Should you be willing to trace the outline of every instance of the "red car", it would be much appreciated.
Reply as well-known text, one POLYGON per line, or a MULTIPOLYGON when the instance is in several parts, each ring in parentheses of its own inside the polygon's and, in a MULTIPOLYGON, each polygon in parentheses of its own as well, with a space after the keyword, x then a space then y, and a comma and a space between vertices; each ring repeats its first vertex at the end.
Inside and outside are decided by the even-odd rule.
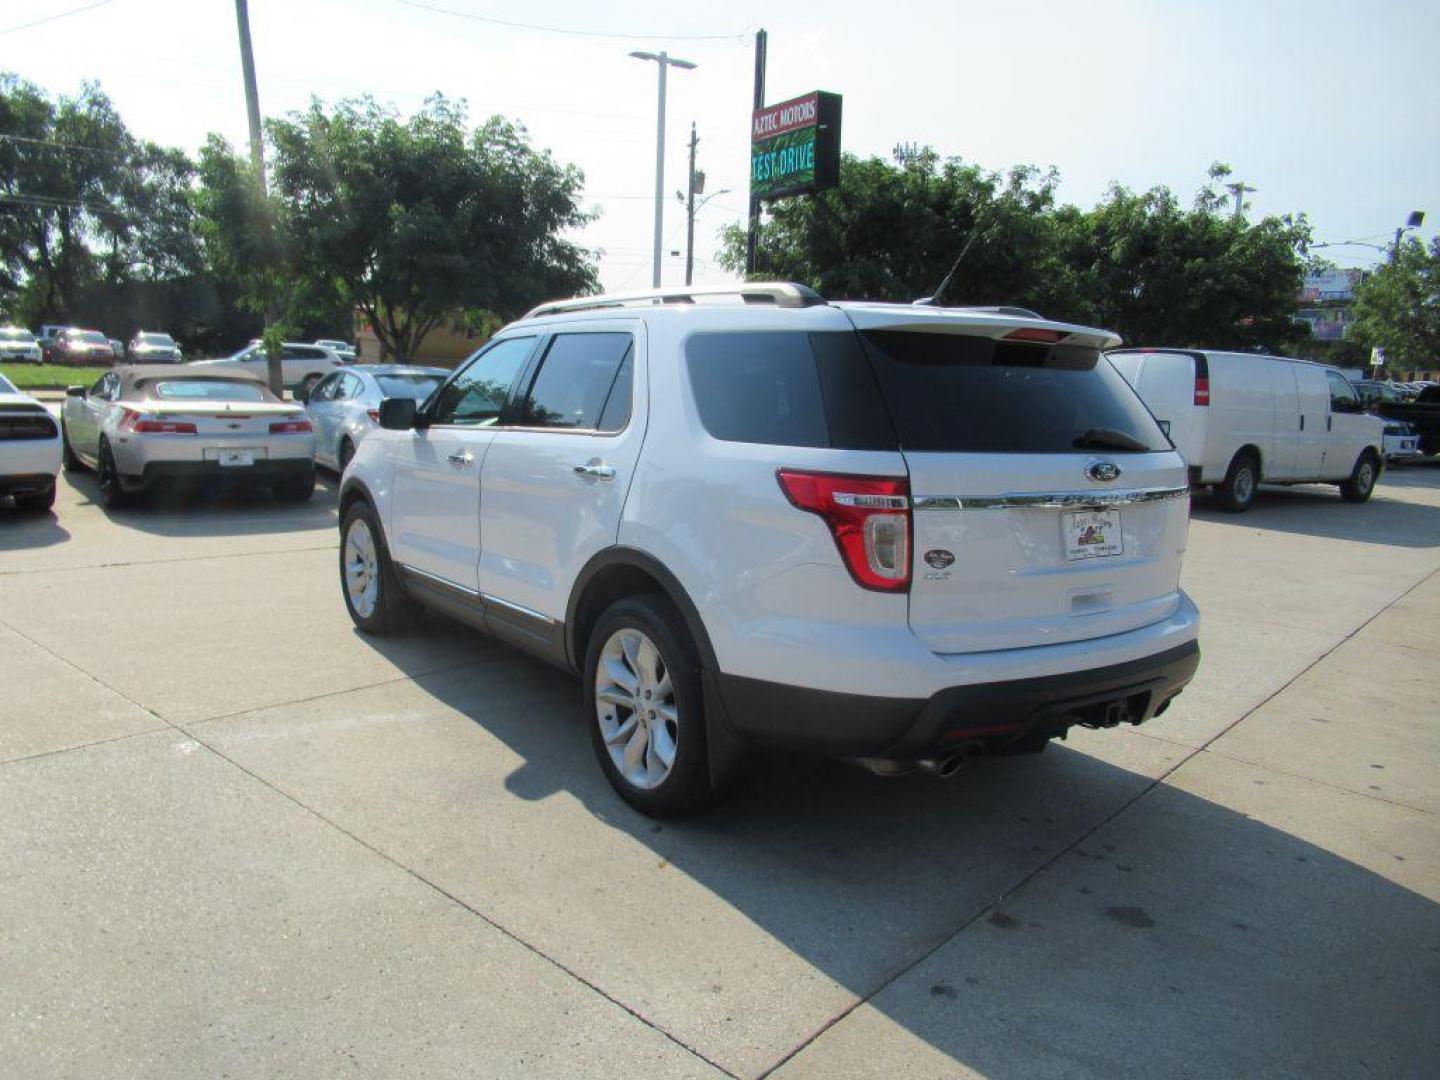
POLYGON ((78 366, 103 364, 107 366, 114 362, 115 355, 109 339, 99 331, 72 328, 59 332, 47 349, 47 361, 78 366))

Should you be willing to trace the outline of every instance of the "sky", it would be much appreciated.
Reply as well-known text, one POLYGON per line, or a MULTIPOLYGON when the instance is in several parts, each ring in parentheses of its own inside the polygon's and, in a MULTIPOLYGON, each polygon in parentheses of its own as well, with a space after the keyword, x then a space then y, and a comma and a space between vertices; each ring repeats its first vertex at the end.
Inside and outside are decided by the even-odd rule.
MULTIPOLYGON (((668 75, 663 282, 683 283, 684 212, 674 193, 684 188, 690 126, 695 123, 709 200, 697 215, 695 280, 703 284, 733 280, 715 261, 721 227, 745 219, 755 29, 768 31, 767 101, 774 102, 819 89, 843 95, 843 149, 890 158, 897 143, 921 144, 997 171, 1018 163, 1057 167, 1062 201, 1091 207, 1114 182, 1138 191, 1165 184, 1188 202, 1218 159, 1251 187, 1249 215, 1307 213, 1317 241, 1388 243, 1412 209, 1427 212, 1422 237, 1433 237, 1440 220, 1440 5, 1430 0, 1248 0, 1054 0, 789 4, 547 0, 249 0, 261 113, 275 115, 366 93, 408 115, 435 91, 466 100, 474 121, 496 113, 525 123, 536 145, 584 169, 586 205, 601 212, 580 241, 601 252, 601 283, 610 291, 650 287, 658 65, 628 57, 630 50, 665 51, 699 66, 668 75)), ((138 137, 195 151, 212 131, 243 148, 248 133, 232 0, 27 0, 0 8, 0 65, 57 94, 74 94, 85 80, 98 81, 138 137)), ((1382 253, 1362 245, 1318 251, 1344 267, 1372 265, 1382 253)))

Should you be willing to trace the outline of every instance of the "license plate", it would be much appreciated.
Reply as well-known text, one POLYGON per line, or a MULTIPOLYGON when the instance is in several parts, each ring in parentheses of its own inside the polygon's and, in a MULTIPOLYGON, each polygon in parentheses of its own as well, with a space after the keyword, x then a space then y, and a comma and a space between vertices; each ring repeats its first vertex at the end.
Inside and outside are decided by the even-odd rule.
POLYGON ((1123 553, 1120 514, 1118 510, 1084 511, 1067 513, 1062 516, 1062 525, 1067 559, 1071 561, 1119 555, 1123 553))
POLYGON ((235 467, 254 466, 254 451, 247 449, 236 449, 234 450, 222 450, 218 452, 217 457, 218 462, 221 467, 235 467))

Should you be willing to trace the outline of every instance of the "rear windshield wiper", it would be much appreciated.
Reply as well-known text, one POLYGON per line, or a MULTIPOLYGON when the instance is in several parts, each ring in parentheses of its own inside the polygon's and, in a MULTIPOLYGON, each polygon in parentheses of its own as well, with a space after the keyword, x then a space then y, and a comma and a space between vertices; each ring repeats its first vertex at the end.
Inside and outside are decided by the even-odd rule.
POLYGON ((1071 444, 1078 449, 1108 449, 1134 451, 1147 451, 1151 448, 1143 442, 1126 433, 1113 429, 1091 428, 1075 438, 1071 444))

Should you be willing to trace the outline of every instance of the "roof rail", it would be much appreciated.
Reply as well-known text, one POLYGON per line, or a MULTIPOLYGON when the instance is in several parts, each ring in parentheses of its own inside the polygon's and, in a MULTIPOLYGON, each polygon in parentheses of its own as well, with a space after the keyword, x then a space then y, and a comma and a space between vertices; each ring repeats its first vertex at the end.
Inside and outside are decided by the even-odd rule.
POLYGON ((825 299, 809 287, 800 284, 783 282, 759 283, 740 283, 724 286, 686 287, 649 290, 641 292, 598 295, 544 303, 530 310, 523 318, 528 319, 552 314, 648 304, 693 304, 698 296, 735 296, 748 304, 771 304, 778 307, 799 308, 825 304, 825 299))

